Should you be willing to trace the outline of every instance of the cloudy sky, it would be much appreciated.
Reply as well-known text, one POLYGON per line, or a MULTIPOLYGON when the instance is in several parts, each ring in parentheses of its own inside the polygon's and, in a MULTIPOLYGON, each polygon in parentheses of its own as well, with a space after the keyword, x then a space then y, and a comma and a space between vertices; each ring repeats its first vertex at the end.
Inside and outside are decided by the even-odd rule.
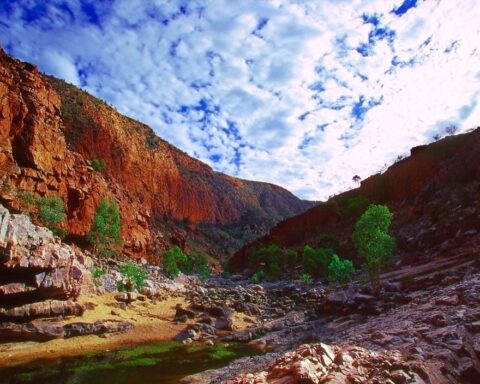
POLYGON ((365 177, 382 169, 414 146, 432 141, 436 135, 443 136, 448 128, 454 126, 461 132, 480 125, 479 95, 480 91, 480 6, 477 0, 196 0, 189 1, 97 0, 2 0, 0 4, 0 42, 7 51, 17 57, 38 64, 41 70, 77 85, 112 104, 121 112, 150 125, 159 135, 193 156, 209 164, 216 170, 239 177, 272 182, 284 186, 303 198, 319 200, 355 186, 351 176, 365 177))

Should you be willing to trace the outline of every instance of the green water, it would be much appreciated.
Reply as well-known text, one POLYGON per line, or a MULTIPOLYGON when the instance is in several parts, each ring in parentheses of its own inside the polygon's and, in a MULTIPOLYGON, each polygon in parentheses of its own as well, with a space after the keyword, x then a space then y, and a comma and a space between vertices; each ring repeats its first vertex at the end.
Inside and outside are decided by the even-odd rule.
POLYGON ((218 343, 211 347, 200 344, 185 346, 175 342, 142 345, 110 352, 96 353, 74 358, 66 358, 54 360, 41 360, 22 366, 0 369, 0 384, 7 384, 150 384, 165 384, 178 383, 180 379, 188 375, 209 369, 223 367, 236 358, 253 355, 258 353, 245 345, 234 343, 218 343))

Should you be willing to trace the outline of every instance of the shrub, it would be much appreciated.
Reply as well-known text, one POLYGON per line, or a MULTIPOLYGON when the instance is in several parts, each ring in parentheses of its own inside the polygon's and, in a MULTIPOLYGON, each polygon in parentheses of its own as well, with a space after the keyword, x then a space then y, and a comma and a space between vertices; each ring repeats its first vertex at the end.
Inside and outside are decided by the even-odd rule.
POLYGON ((29 205, 34 206, 36 206, 38 201, 38 198, 31 192, 21 192, 19 195, 20 199, 21 199, 26 203, 29 205))
POLYGON ((265 265, 265 269, 263 272, 269 280, 275 280, 279 279, 282 273, 282 268, 280 267, 280 263, 284 264, 285 258, 285 253, 277 244, 272 244, 267 247, 262 247, 257 250, 250 256, 249 261, 250 266, 254 267, 258 267, 258 265, 263 264, 265 265))
POLYGON ((139 291, 144 287, 148 275, 146 271, 131 262, 126 262, 120 267, 120 271, 123 279, 117 283, 117 287, 120 291, 133 292, 134 290, 139 291))
POLYGON ((211 271, 206 258, 199 256, 194 261, 194 269, 198 274, 201 281, 204 281, 210 277, 211 273, 211 271))
POLYGON ((385 264, 391 259, 395 245, 393 237, 389 234, 389 230, 393 216, 387 206, 383 205, 370 205, 366 211, 361 216, 356 223, 352 239, 357 250, 361 257, 365 259, 364 266, 368 273, 374 291, 377 291, 379 287, 379 276, 385 264))
POLYGON ((261 282, 266 279, 267 275, 267 273, 263 270, 259 270, 253 274, 251 278, 253 283, 257 284, 261 282))
POLYGON ((103 198, 97 207, 91 229, 87 237, 90 242, 95 246, 95 250, 100 254, 109 257, 119 253, 111 248, 115 244, 122 244, 122 239, 120 234, 121 224, 121 220, 119 206, 115 201, 103 198))
POLYGON ((106 273, 103 269, 99 268, 93 268, 92 272, 92 276, 94 284, 98 287, 100 284, 100 278, 106 274, 106 273))
POLYGON ((106 164, 104 160, 102 159, 92 159, 91 161, 90 159, 90 164, 93 169, 98 172, 102 172, 106 167, 106 164))
POLYGON ((334 253, 332 249, 326 248, 315 249, 307 245, 303 249, 302 259, 303 267, 304 271, 314 277, 326 276, 328 266, 332 259, 334 253))
POLYGON ((177 277, 181 272, 180 268, 185 266, 188 262, 188 258, 178 246, 174 246, 163 254, 163 266, 166 273, 172 277, 177 277))
POLYGON ((328 271, 327 278, 330 283, 345 283, 351 280, 355 272, 352 261, 347 259, 340 259, 337 255, 333 255, 332 260, 328 267, 328 271))
POLYGON ((57 236, 62 240, 64 240, 68 234, 67 230, 63 229, 64 228, 53 227, 51 228, 50 228, 53 234, 57 236))
POLYGON ((64 203, 62 199, 58 197, 54 197, 44 196, 38 200, 38 215, 40 220, 47 225, 55 225, 61 223, 66 217, 65 208, 64 203))
POLYGON ((303 284, 309 285, 313 284, 313 279, 311 275, 307 273, 305 273, 301 275, 300 279, 303 284))

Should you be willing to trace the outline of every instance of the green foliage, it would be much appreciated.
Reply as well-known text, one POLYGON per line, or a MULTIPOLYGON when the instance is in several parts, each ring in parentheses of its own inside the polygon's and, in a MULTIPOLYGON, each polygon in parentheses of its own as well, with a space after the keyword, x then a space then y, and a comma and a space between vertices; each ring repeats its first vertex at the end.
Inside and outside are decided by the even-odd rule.
POLYGON ((64 240, 68 234, 67 230, 63 229, 64 228, 53 227, 51 228, 50 228, 53 234, 57 236, 62 240, 64 240))
POLYGON ((146 271, 131 262, 125 262, 120 268, 120 272, 123 278, 122 281, 117 282, 117 287, 121 291, 133 292, 134 290, 139 291, 144 287, 148 275, 146 271))
POLYGON ((121 224, 121 220, 119 206, 115 201, 103 198, 97 207, 91 229, 87 239, 95 245, 96 251, 100 254, 109 257, 116 255, 118 252, 111 248, 115 244, 122 244, 122 239, 120 234, 121 224))
POLYGON ((92 273, 93 283, 94 281, 95 286, 99 286, 100 282, 100 278, 106 274, 106 273, 103 269, 99 268, 93 268, 92 273))
POLYGON ((66 217, 64 202, 61 198, 57 197, 44 196, 38 200, 38 215, 40 220, 47 225, 55 225, 61 223, 66 217))
POLYGON ((332 260, 328 267, 328 271, 327 278, 330 283, 345 283, 351 280, 355 272, 352 261, 347 259, 340 259, 337 255, 333 255, 332 260))
POLYGON ((269 246, 260 248, 251 254, 249 258, 249 264, 251 268, 257 269, 261 267, 269 280, 278 280, 283 275, 291 271, 295 267, 297 260, 297 255, 295 251, 288 249, 281 249, 277 244, 270 244, 269 246))
POLYGON ((389 262, 392 256, 395 245, 393 237, 389 234, 389 230, 393 216, 387 206, 383 205, 370 205, 356 223, 352 239, 358 252, 365 260, 364 266, 368 272, 371 283, 375 290, 378 288, 380 273, 385 264, 389 262))
POLYGON ((205 281, 206 280, 210 277, 211 273, 211 271, 208 265, 208 261, 203 257, 198 257, 194 259, 194 271, 198 272, 199 277, 201 281, 205 281))
POLYGON ((263 270, 261 269, 259 270, 253 274, 251 278, 253 283, 257 284, 265 280, 267 276, 267 273, 263 270))
POLYGON ((307 245, 303 249, 302 259, 303 267, 304 271, 314 277, 320 277, 326 275, 328 266, 330 263, 334 254, 333 250, 329 248, 323 248, 315 249, 307 245))
POLYGON ((312 285, 314 281, 311 275, 307 273, 305 273, 301 275, 300 279, 303 284, 308 285, 312 285))
POLYGON ((181 270, 180 268, 184 268, 188 264, 189 260, 182 250, 178 246, 174 246, 163 254, 163 266, 166 273, 172 277, 176 277, 180 274, 181 270))
POLYGON ((90 159, 90 164, 93 169, 98 172, 102 172, 106 167, 106 164, 104 160, 102 159, 92 159, 91 161, 90 159))
POLYGON ((21 199, 26 203, 29 205, 34 206, 36 206, 38 201, 38 198, 31 192, 21 192, 19 195, 20 199, 21 199))

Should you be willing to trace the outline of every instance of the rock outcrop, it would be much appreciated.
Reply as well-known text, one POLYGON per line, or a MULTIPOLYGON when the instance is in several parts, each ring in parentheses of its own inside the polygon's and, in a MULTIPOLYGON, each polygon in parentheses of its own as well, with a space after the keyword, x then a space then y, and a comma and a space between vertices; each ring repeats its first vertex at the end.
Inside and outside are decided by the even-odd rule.
POLYGON ((271 184, 246 181, 215 172, 208 166, 192 158, 156 136, 150 128, 120 114, 107 104, 64 82, 40 74, 35 66, 13 59, 0 49, 0 201, 17 210, 26 210, 21 195, 30 192, 43 196, 47 195, 58 196, 65 202, 68 217, 64 226, 73 241, 81 241, 90 229, 96 207, 103 197, 114 199, 120 204, 124 252, 136 257, 151 255, 156 247, 164 249, 173 245, 188 246, 187 235, 199 247, 218 254, 239 245, 238 238, 245 240, 266 230, 277 221, 301 212, 312 206, 311 202, 302 201, 284 189, 271 184), (230 232, 239 235, 236 240, 230 235, 230 245, 220 245, 216 238, 230 232), (104 170, 93 170, 91 161, 96 159, 105 164, 104 170))
POLYGON ((64 244, 46 228, 34 225, 26 215, 11 215, 7 209, 0 205, 0 322, 5 321, 23 322, 37 318, 77 315, 83 314, 84 307, 74 301, 80 294, 81 284, 90 282, 90 273, 87 269, 92 267, 91 259, 87 257, 78 249, 64 244))

